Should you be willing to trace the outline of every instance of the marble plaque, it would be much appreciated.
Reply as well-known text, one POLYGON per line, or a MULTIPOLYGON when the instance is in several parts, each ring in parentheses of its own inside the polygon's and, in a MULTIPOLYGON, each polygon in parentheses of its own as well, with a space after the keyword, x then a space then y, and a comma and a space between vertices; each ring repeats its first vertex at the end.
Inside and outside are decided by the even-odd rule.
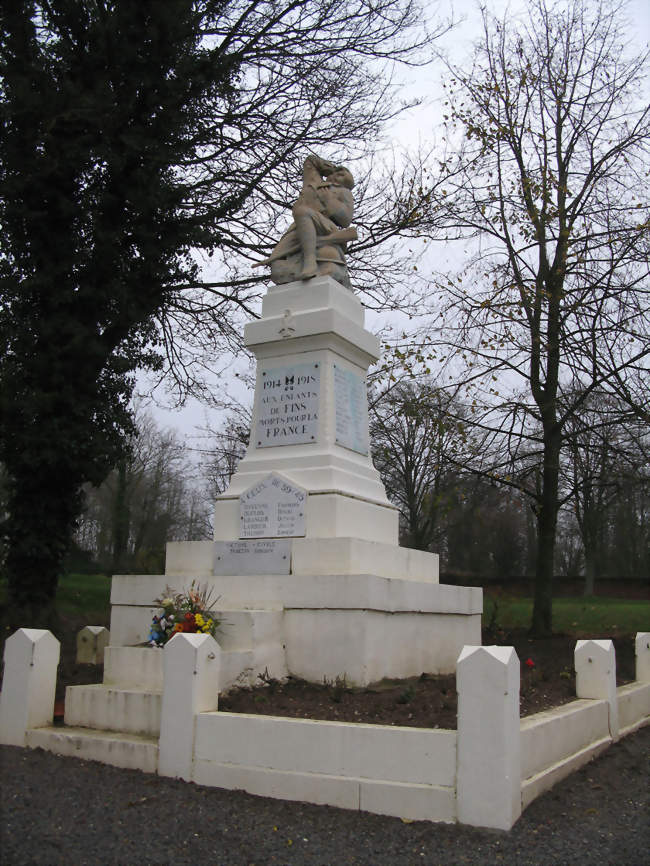
POLYGON ((255 435, 256 447, 265 447, 298 444, 313 443, 317 440, 320 390, 320 365, 305 363, 266 369, 259 372, 260 377, 255 435))
POLYGON ((306 523, 305 514, 307 498, 307 491, 294 485, 282 476, 272 473, 257 484, 253 485, 240 496, 240 538, 269 538, 306 536, 306 523))
POLYGON ((369 437, 367 413, 367 397, 365 379, 352 370, 334 364, 334 388, 336 444, 365 455, 369 454, 369 437))
POLYGON ((290 541, 281 539, 259 539, 251 540, 214 542, 214 551, 213 574, 219 575, 290 574, 290 541))

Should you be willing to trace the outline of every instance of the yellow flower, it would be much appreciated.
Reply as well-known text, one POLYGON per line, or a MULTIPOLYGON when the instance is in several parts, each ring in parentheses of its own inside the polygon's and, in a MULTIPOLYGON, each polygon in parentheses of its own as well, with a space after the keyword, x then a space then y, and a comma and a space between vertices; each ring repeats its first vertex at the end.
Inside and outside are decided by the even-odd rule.
POLYGON ((204 622, 205 622, 201 614, 197 613, 195 616, 195 622, 198 628, 200 629, 204 626, 204 622))

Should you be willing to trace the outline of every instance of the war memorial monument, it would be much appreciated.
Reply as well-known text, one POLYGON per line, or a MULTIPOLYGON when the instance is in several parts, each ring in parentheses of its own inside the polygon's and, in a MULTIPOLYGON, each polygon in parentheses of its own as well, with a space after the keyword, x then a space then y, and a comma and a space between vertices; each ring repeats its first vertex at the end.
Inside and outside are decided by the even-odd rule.
MULTIPOLYGON (((272 272, 260 319, 245 326, 245 343, 258 360, 250 443, 226 491, 216 500, 213 541, 168 543, 165 575, 117 575, 112 578, 110 644, 104 648, 103 683, 66 688, 64 727, 52 725, 59 643, 49 631, 21 628, 6 640, 4 685, 0 697, 0 743, 44 749, 216 787, 402 817, 510 829, 528 803, 625 734, 648 722, 650 709, 650 633, 636 635, 637 681, 617 688, 614 645, 611 640, 580 640, 575 651, 577 701, 520 720, 519 662, 513 647, 481 647, 482 589, 440 585, 437 555, 398 546, 398 512, 388 499, 369 452, 366 370, 379 359, 379 340, 364 328, 364 310, 351 288, 346 262, 346 244, 355 237, 351 173, 345 168, 311 155, 305 160, 302 189, 293 208, 293 222, 264 263, 272 272), (292 677, 362 686, 382 679, 455 672, 458 697, 457 730, 353 723, 219 711, 219 696, 230 689, 292 677), (148 645, 152 620, 167 589, 185 591, 199 583, 217 599, 210 609, 222 623, 215 635, 179 632, 158 649, 148 645)), ((83 632, 91 643, 98 638, 90 627, 83 632)))
POLYGON ((311 155, 304 162, 302 189, 292 210, 293 222, 262 266, 270 268, 272 282, 263 299, 261 319, 245 325, 245 344, 258 360, 250 443, 227 490, 216 500, 213 541, 168 544, 165 576, 118 576, 113 579, 111 645, 130 646, 146 640, 153 603, 167 584, 178 588, 195 579, 212 587, 222 619, 222 686, 255 681, 261 671, 280 678, 289 674, 316 681, 341 676, 361 685, 383 678, 453 671, 462 645, 481 643, 482 590, 438 584, 438 555, 398 546, 398 511, 389 501, 370 456, 366 373, 380 357, 379 339, 364 328, 364 309, 351 287, 346 262, 346 244, 354 239, 352 175, 346 168, 311 155))

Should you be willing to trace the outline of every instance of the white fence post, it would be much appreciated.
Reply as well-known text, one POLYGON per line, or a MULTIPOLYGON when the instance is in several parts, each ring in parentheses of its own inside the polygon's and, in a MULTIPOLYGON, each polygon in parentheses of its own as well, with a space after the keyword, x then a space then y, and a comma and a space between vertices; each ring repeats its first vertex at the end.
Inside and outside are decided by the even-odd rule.
POLYGON ((60 643, 49 630, 20 628, 6 640, 4 652, 4 674, 2 690, 0 697, 0 740, 1 744, 24 746, 26 730, 32 728, 50 725, 53 719, 57 669, 60 652, 60 643))
POLYGON ((178 633, 166 645, 163 651, 163 689, 158 770, 159 775, 177 777, 191 782, 194 745, 195 721, 197 713, 217 709, 220 674, 220 647, 211 635, 178 633))
POLYGON ((636 667, 635 677, 637 682, 650 682, 650 632, 638 632, 635 641, 636 667))
POLYGON ((576 672, 576 693, 578 698, 599 699, 606 699, 609 704, 609 724, 610 736, 614 739, 618 737, 619 726, 618 715, 618 704, 616 686, 616 663, 614 646, 612 640, 577 640, 574 652, 574 664, 576 672))
POLYGON ((109 644, 110 636, 108 629, 102 626, 87 626, 80 630, 77 636, 76 649, 77 650, 76 659, 77 664, 90 664, 99 665, 104 663, 104 653, 105 647, 109 644))
POLYGON ((513 647, 482 647, 464 646, 457 663, 458 720, 457 741, 457 811, 459 823, 502 829, 510 829, 521 814, 521 775, 519 694, 520 676, 519 660, 513 647))

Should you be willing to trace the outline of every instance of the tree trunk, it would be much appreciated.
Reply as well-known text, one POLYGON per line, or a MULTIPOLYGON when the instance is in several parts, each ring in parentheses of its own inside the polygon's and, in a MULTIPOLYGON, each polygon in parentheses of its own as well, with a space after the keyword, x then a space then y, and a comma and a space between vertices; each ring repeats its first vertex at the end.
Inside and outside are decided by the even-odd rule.
POLYGON ((5 619, 6 625, 12 627, 41 627, 52 628, 58 621, 55 608, 55 600, 60 568, 70 544, 71 529, 81 508, 81 499, 78 489, 70 480, 51 472, 47 473, 34 472, 26 463, 10 483, 5 527, 8 545, 5 567, 8 578, 8 603, 5 619))
POLYGON ((602 486, 599 497, 591 496, 585 499, 583 511, 581 531, 585 560, 585 580, 583 592, 584 596, 593 596, 595 589, 595 580, 604 545, 603 533, 605 532, 605 522, 603 518, 605 506, 602 500, 602 486))
POLYGON ((585 549, 585 580, 583 594, 586 596, 590 596, 594 595, 595 587, 595 557, 592 549, 585 549))
POLYGON ((117 484, 113 512, 112 557, 111 569, 113 573, 119 573, 125 570, 131 518, 127 487, 127 469, 125 460, 120 460, 117 467, 117 484))
POLYGON ((559 432, 554 423, 549 430, 545 430, 544 439, 544 462, 542 478, 541 501, 537 516, 538 526, 538 541, 536 566, 534 600, 531 629, 532 637, 549 637, 552 633, 552 610, 554 558, 558 509, 558 494, 559 460, 561 441, 559 432))

